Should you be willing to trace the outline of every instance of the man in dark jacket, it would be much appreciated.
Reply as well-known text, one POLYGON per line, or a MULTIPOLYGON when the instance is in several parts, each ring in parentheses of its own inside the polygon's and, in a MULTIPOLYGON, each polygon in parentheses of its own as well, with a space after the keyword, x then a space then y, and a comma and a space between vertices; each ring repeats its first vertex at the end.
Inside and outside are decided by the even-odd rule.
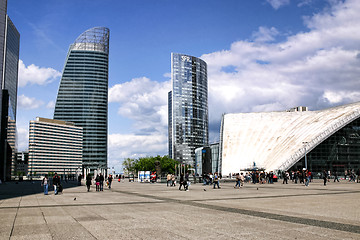
POLYGON ((326 171, 327 170, 323 170, 322 179, 323 177, 324 182, 324 186, 326 186, 326 183, 328 179, 328 175, 326 171))
POLYGON ((86 178, 87 191, 89 192, 92 179, 91 175, 89 174, 91 173, 89 173, 86 178))
POLYGON ((58 194, 58 190, 60 185, 60 178, 57 174, 56 172, 53 178, 53 182, 54 192, 56 196, 58 194))
POLYGON ((111 185, 113 178, 111 174, 110 174, 108 178, 108 183, 109 189, 111 189, 111 185))
POLYGON ((100 191, 103 191, 104 177, 100 172, 99 182, 100 180, 100 191))
POLYGON ((185 184, 186 184, 184 179, 184 175, 182 172, 180 175, 180 179, 179 190, 181 190, 181 186, 185 187, 184 188, 185 191, 186 189, 185 184))

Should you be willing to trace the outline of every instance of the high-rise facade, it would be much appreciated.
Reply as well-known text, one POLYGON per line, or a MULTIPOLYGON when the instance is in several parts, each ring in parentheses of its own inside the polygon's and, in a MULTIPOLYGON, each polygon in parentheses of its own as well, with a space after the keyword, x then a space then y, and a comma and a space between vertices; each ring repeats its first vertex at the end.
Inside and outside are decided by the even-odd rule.
POLYGON ((17 93, 18 79, 19 45, 20 47, 20 35, 7 13, 7 0, 0 0, 0 91, 2 91, 1 105, 2 107, 1 114, 0 145, 0 180, 6 180, 10 179, 10 169, 14 169, 15 157, 15 144, 9 145, 8 139, 11 138, 10 142, 15 142, 14 135, 8 136, 8 133, 12 134, 15 131, 9 131, 8 121, 15 126, 16 122, 17 93))
POLYGON ((208 94, 207 71, 207 66, 206 62, 198 58, 184 54, 172 53, 171 58, 172 91, 168 94, 169 104, 169 156, 181 163, 194 166, 195 162, 195 149, 203 146, 208 145, 208 94))
POLYGON ((108 76, 109 42, 109 29, 104 27, 96 27, 88 30, 81 34, 70 47, 68 53, 60 84, 57 97, 54 115, 54 119, 72 122, 83 128, 83 168, 94 170, 101 169, 107 169, 107 144, 108 116, 107 112, 108 108, 108 76))
POLYGON ((74 176, 80 172, 82 167, 82 155, 83 133, 83 129, 74 125, 74 123, 57 120, 36 117, 38 118, 34 121, 30 121, 29 134, 29 168, 30 174, 38 176, 56 172, 60 175, 74 176))

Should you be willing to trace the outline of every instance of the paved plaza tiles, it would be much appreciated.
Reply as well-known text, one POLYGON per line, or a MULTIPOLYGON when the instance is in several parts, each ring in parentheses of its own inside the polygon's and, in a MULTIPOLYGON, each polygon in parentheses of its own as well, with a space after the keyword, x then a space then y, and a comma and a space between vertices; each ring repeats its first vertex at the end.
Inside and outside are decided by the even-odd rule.
POLYGON ((341 182, 337 183, 329 182, 326 187, 318 180, 306 187, 302 185, 276 183, 271 185, 247 184, 241 189, 233 189, 234 182, 221 183, 221 189, 215 189, 198 183, 190 185, 190 191, 179 191, 177 187, 168 187, 162 183, 113 182, 113 188, 98 192, 92 187, 88 193, 85 186, 77 186, 71 183, 64 184, 64 193, 56 196, 51 190, 49 195, 44 195, 41 191, 40 183, 21 182, 17 184, 13 182, 0 185, 0 239, 327 239, 360 239, 360 183, 341 182))

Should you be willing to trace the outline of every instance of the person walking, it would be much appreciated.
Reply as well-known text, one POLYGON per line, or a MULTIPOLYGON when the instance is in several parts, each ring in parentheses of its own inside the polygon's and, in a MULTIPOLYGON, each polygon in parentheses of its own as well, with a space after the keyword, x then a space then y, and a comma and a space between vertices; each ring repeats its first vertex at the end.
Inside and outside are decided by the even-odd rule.
POLYGON ((240 188, 240 175, 238 172, 236 175, 236 183, 234 187, 235 188, 240 188))
POLYGON ((172 183, 171 181, 172 177, 172 176, 169 172, 167 175, 167 188, 170 184, 171 187, 172 183))
POLYGON ((170 187, 174 186, 175 188, 176 184, 176 179, 174 174, 172 174, 171 177, 171 183, 170 187))
POLYGON ((86 177, 86 181, 87 191, 89 192, 90 191, 90 187, 92 179, 90 172, 86 177))
POLYGON ((99 182, 100 180, 100 191, 103 191, 104 180, 105 180, 103 175, 100 173, 99 182))
POLYGON ((289 173, 288 172, 284 172, 286 173, 283 173, 283 184, 286 184, 284 183, 288 184, 289 173))
POLYGON ((305 182, 305 186, 308 187, 309 185, 310 180, 311 176, 310 174, 309 176, 309 172, 307 169, 305 172, 305 177, 306 181, 305 182))
POLYGON ((53 184, 55 196, 56 194, 57 196, 58 192, 60 185, 60 178, 55 171, 55 174, 53 178, 53 184))
POLYGON ((179 190, 181 190, 181 186, 185 187, 184 188, 185 191, 186 189, 184 181, 184 175, 182 172, 180 176, 179 190))
POLYGON ((324 186, 326 186, 328 175, 325 169, 323 172, 323 177, 322 175, 324 182, 324 186))
POLYGON ((189 173, 186 173, 185 175, 184 186, 185 184, 184 188, 185 186, 185 191, 189 191, 189 189, 188 189, 191 183, 190 182, 189 177, 189 173))
POLYGON ((244 186, 245 177, 244 177, 243 173, 240 173, 240 188, 244 186))
POLYGON ((78 186, 81 186, 81 182, 82 176, 81 174, 79 175, 77 181, 78 179, 78 186))
POLYGON ((213 179, 213 188, 215 189, 217 185, 218 189, 220 189, 219 182, 219 177, 217 172, 215 172, 213 179))
POLYGON ((100 177, 98 173, 95 179, 96 184, 95 182, 96 185, 96 191, 100 191, 100 177))
POLYGON ((111 186, 113 178, 111 174, 110 174, 108 178, 108 186, 110 190, 111 188, 111 186))
POLYGON ((41 186, 45 187, 44 188, 44 195, 48 195, 48 176, 46 173, 44 178, 43 178, 41 186))
POLYGON ((335 181, 339 182, 338 175, 338 173, 336 172, 334 172, 334 182, 337 182, 335 181))
POLYGON ((269 176, 269 183, 272 184, 273 184, 273 181, 274 175, 273 171, 270 171, 269 176))

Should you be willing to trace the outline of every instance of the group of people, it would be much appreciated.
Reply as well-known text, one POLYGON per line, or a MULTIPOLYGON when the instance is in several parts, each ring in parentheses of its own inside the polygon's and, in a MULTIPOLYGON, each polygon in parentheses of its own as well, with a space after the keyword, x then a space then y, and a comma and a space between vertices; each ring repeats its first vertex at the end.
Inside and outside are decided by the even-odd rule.
POLYGON ((307 169, 304 169, 300 171, 293 171, 289 173, 288 171, 282 173, 283 177, 282 175, 283 180, 283 184, 288 184, 289 179, 290 180, 294 183, 296 184, 299 182, 300 184, 304 184, 305 186, 309 186, 309 184, 312 180, 313 178, 312 173, 311 171, 307 169))
POLYGON ((355 182, 355 180, 358 184, 360 181, 360 167, 356 172, 353 169, 345 170, 345 178, 346 176, 349 180, 349 182, 355 182))
POLYGON ((222 179, 220 178, 222 178, 221 174, 216 172, 215 174, 214 172, 214 174, 210 172, 211 173, 205 174, 207 173, 202 174, 203 185, 213 185, 215 176, 216 173, 216 178, 222 179))
MULTIPOLYGON (((96 191, 103 191, 104 187, 104 183, 105 179, 103 175, 100 173, 101 174, 97 174, 94 180, 95 182, 96 191)), ((88 174, 86 178, 86 184, 88 193, 90 190, 90 186, 92 185, 92 181, 93 179, 91 174, 88 174)), ((111 174, 110 174, 107 179, 106 184, 107 185, 110 190, 113 178, 111 174)))
MULTIPOLYGON (((246 182, 265 184, 265 183, 272 184, 277 176, 272 171, 268 172, 260 171, 251 171, 253 172, 240 173, 236 173, 236 183, 234 188, 242 188, 246 182)), ((299 183, 308 186, 311 181, 312 183, 313 174, 307 169, 296 171, 287 171, 280 174, 283 179, 283 184, 287 184, 291 181, 296 184, 299 183)), ((213 188, 221 188, 220 185, 221 174, 216 173, 202 174, 204 185, 213 185, 213 188)), ((190 186, 189 173, 184 174, 182 173, 179 180, 179 190, 183 189, 188 192, 190 186)), ((331 175, 330 171, 325 170, 318 176, 322 179, 325 186, 330 181, 330 177, 334 176, 334 182, 339 182, 338 174, 335 172, 331 175)), ((360 183, 360 168, 356 172, 353 170, 349 170, 345 171, 345 178, 347 178, 351 181, 360 183)), ((56 195, 62 191, 61 179, 56 172, 52 179, 52 185, 54 189, 54 194, 56 195)), ((96 191, 103 191, 105 178, 101 173, 94 178, 94 182, 96 187, 96 191)), ((41 183, 44 189, 44 194, 48 195, 50 183, 47 173, 41 183)), ((173 174, 167 174, 167 186, 176 186, 176 176, 173 174)), ((86 182, 87 190, 89 193, 93 178, 91 174, 86 175, 86 182)), ((110 190, 113 179, 111 173, 106 180, 106 185, 110 190)), ((78 178, 78 184, 81 185, 81 174, 78 178)), ((119 175, 119 182, 121 177, 119 175)))
MULTIPOLYGON (((52 179, 52 183, 54 190, 54 194, 56 195, 60 192, 62 192, 62 187, 61 183, 60 178, 57 174, 58 173, 55 173, 52 179)), ((44 190, 44 194, 47 195, 48 195, 49 187, 50 183, 47 173, 43 179, 42 178, 41 186, 43 186, 44 190)))
POLYGON ((176 178, 174 174, 169 174, 171 173, 167 174, 167 187, 177 186, 176 185, 176 178))
POLYGON ((213 175, 211 172, 207 174, 204 173, 202 176, 203 180, 203 185, 213 185, 214 190, 215 189, 217 185, 217 188, 221 188, 220 185, 220 179, 223 177, 217 172, 216 171, 213 175))

